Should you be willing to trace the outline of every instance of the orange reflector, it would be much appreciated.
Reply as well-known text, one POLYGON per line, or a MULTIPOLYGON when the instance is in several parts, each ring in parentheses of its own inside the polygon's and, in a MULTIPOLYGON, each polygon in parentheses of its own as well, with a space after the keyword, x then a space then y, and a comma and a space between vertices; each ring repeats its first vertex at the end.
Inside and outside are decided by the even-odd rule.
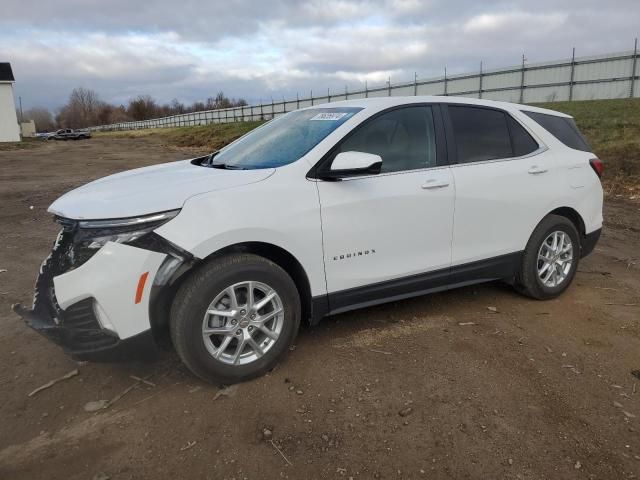
POLYGON ((141 302, 144 290, 145 284, 149 274, 149 272, 145 272, 140 276, 137 287, 135 298, 135 304, 139 304, 141 302))

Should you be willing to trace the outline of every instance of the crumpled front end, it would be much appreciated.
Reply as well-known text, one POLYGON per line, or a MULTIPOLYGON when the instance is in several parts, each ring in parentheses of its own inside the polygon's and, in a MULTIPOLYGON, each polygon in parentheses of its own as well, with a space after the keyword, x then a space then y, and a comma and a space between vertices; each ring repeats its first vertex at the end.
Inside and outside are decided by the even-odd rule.
MULTIPOLYGON (((152 245, 150 249, 109 241, 99 248, 89 248, 85 233, 78 228, 78 222, 62 220, 63 228, 56 239, 51 253, 43 263, 36 282, 33 306, 31 310, 19 305, 14 305, 14 311, 24 318, 29 326, 64 348, 67 353, 80 360, 105 361, 130 360, 150 356, 156 349, 150 325, 149 302, 153 282, 162 266, 170 256, 152 245)), ((153 234, 148 234, 144 243, 153 244, 153 234)))

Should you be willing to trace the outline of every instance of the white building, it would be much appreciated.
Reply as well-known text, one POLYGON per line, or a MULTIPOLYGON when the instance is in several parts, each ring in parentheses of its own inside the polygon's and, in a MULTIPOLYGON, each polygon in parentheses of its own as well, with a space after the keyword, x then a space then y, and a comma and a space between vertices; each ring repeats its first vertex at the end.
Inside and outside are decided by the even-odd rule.
POLYGON ((16 114, 12 85, 15 80, 13 74, 10 63, 0 63, 0 142, 7 142, 20 141, 20 130, 16 114))

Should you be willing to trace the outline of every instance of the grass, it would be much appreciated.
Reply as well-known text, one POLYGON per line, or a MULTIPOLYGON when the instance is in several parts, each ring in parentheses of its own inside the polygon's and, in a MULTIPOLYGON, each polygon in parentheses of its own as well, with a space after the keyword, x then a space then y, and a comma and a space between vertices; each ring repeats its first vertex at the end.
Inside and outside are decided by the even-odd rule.
POLYGON ((605 164, 605 187, 610 194, 636 195, 640 189, 640 98, 631 99, 598 100, 570 102, 558 102, 536 105, 546 108, 566 113, 574 117, 578 126, 589 142, 594 152, 605 164))
POLYGON ((98 132, 93 135, 99 137, 136 138, 146 137, 157 138, 168 145, 176 147, 188 148, 205 149, 212 151, 219 149, 253 129, 262 124, 262 122, 256 121, 251 122, 243 122, 215 124, 200 126, 168 128, 153 129, 113 132, 98 132))
MULTIPOLYGON (((596 155, 605 162, 605 187, 608 193, 629 196, 637 195, 640 188, 640 99, 602 100, 546 103, 536 105, 563 112, 573 116, 581 130, 586 136, 596 155)), ((155 137, 172 146, 197 148, 215 150, 220 148, 261 124, 261 122, 237 122, 239 123, 215 124, 204 126, 141 130, 134 131, 97 133, 96 136, 109 136, 133 138, 140 137, 155 137)))

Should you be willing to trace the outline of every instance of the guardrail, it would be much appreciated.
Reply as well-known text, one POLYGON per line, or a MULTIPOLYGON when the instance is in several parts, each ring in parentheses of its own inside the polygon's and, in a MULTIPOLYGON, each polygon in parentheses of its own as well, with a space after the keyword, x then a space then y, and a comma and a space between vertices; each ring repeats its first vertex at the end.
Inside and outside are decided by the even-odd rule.
POLYGON ((146 120, 126 122, 90 127, 95 131, 128 130, 188 126, 256 120, 267 120, 300 108, 343 100, 387 96, 446 95, 497 100, 520 103, 530 103, 640 97, 640 65, 637 38, 632 51, 587 57, 575 57, 575 48, 570 59, 531 64, 527 64, 524 55, 520 66, 484 71, 481 63, 479 72, 447 76, 446 68, 442 77, 421 80, 415 75, 413 81, 394 84, 389 80, 386 85, 370 88, 365 83, 365 88, 356 91, 332 92, 327 89, 327 94, 314 97, 313 92, 307 97, 268 103, 257 105, 202 111, 146 120))

